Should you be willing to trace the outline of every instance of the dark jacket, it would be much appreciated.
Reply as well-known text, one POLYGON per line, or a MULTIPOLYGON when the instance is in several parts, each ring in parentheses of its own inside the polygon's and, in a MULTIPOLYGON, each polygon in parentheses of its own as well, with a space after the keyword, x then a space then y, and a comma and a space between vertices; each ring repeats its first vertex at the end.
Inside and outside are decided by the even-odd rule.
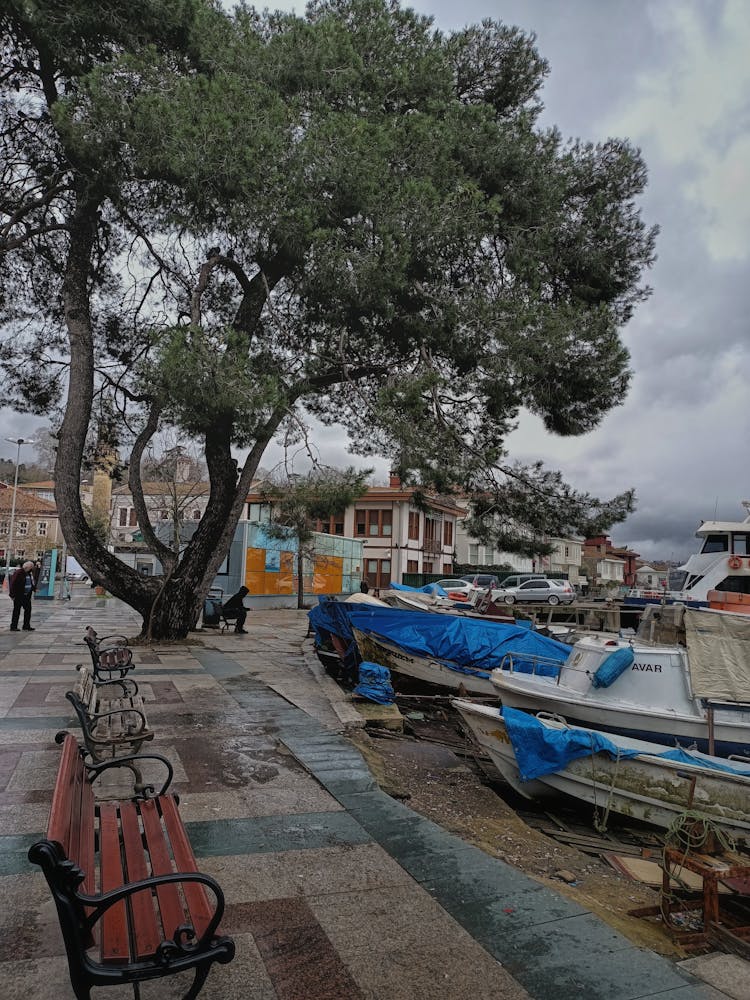
POLYGON ((226 603, 225 602, 222 609, 226 612, 243 610, 247 610, 244 606, 244 598, 249 592, 248 588, 242 587, 238 592, 228 599, 226 603))
MULTIPOLYGON (((12 575, 9 584, 9 596, 13 599, 24 596, 25 591, 25 581, 27 574, 23 567, 18 567, 12 575)), ((35 589, 33 581, 33 573, 29 572, 32 582, 32 591, 35 589)))

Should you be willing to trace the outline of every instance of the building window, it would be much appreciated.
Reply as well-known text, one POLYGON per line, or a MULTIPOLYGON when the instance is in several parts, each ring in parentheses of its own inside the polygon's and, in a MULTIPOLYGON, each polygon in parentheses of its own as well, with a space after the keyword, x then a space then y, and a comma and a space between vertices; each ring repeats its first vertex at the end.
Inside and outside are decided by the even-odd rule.
POLYGON ((7 535, 9 532, 9 521, 0 521, 0 535, 7 535))
POLYGON ((201 516, 201 511, 198 509, 194 509, 192 512, 192 519, 195 520, 200 520, 201 516))
POLYGON ((324 522, 320 520, 316 520, 314 530, 323 533, 342 536, 344 535, 344 514, 331 516, 329 520, 324 522))
POLYGON ((453 569, 452 563, 443 563, 443 565, 442 569, 444 573, 448 574, 452 573, 453 569))
POLYGON ((423 562, 423 573, 428 574, 433 574, 433 566, 432 562, 423 562))
POLYGON ((570 553, 569 548, 569 546, 565 545, 564 548, 564 556, 566 559, 569 558, 570 553))
POLYGON ((445 521, 443 531, 443 541, 445 546, 452 546, 453 542, 453 523, 449 521, 445 521))
POLYGON ((370 537, 391 537, 392 531, 392 509, 355 509, 355 535, 370 537))
POLYGON ((478 543, 473 543, 468 545, 468 560, 470 564, 475 565, 479 565, 479 547, 478 543))
POLYGON ((418 564, 418 560, 407 560, 407 573, 419 573, 418 564))
POLYGON ((160 519, 163 520, 167 520, 168 518, 168 511, 166 510, 161 510, 160 513, 160 519))
POLYGON ((120 507, 118 513, 118 522, 120 527, 133 527, 137 526, 137 519, 136 512, 134 507, 120 507))
POLYGON ((37 521, 37 535, 43 537, 47 535, 48 521, 37 521))
POLYGON ((420 515, 418 511, 410 511, 408 518, 408 539, 419 540, 419 533, 420 515))
POLYGON ((28 535, 28 520, 19 520, 16 524, 15 528, 15 532, 16 536, 20 537, 28 535))

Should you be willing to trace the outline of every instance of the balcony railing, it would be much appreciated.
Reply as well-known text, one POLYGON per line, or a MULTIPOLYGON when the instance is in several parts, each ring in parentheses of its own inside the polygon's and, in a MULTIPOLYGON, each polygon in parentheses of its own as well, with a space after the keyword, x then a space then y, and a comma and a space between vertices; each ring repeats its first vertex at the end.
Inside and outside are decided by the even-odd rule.
POLYGON ((434 556, 443 554, 443 545, 440 541, 432 539, 425 539, 423 545, 423 550, 424 554, 434 556))

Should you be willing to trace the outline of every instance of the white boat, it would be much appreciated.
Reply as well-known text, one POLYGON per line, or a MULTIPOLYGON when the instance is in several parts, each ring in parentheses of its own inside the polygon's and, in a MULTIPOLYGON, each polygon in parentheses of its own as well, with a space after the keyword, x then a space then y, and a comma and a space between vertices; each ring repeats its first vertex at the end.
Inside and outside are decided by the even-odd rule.
MULTIPOLYGON (((524 657, 547 660, 555 670, 567 658, 570 647, 535 632, 528 623, 506 623, 478 618, 468 618, 394 609, 364 608, 348 611, 347 622, 363 660, 386 666, 393 672, 457 692, 461 690, 477 695, 496 696, 489 672, 501 663, 505 654, 512 651, 518 663, 524 662, 524 657)), ((329 603, 318 608, 310 615, 319 619, 337 611, 336 606, 329 603)))
POLYGON ((734 774, 721 769, 732 762, 697 753, 683 755, 682 759, 665 759, 661 745, 596 732, 591 729, 569 726, 562 720, 523 716, 542 731, 530 738, 516 739, 517 751, 511 739, 510 715, 507 725, 499 709, 455 698, 452 702, 480 745, 488 752, 496 767, 512 787, 531 800, 558 791, 591 804, 604 813, 610 810, 666 828, 688 810, 698 812, 733 836, 750 837, 750 764, 737 763, 734 774), (529 768, 523 744, 545 743, 550 733, 568 735, 585 756, 565 760, 560 769, 542 774, 539 768, 529 768), (603 750, 596 751, 604 735, 614 748, 613 755, 603 750), (521 779, 530 770, 535 776, 530 780, 521 779))
POLYGON ((494 696, 496 692, 490 679, 490 671, 461 666, 457 663, 432 657, 421 656, 404 649, 396 643, 376 634, 365 633, 353 626, 354 637, 363 660, 370 661, 387 667, 392 671, 426 683, 438 685, 455 692, 462 690, 470 694, 477 695, 494 696))
POLYGON ((462 603, 433 594, 392 590, 385 593, 386 603, 403 610, 416 610, 465 617, 484 618, 511 623, 515 621, 514 615, 508 613, 507 607, 498 608, 487 593, 474 592, 467 601, 462 603))
POLYGON ((695 534, 701 541, 700 551, 690 556, 685 563, 669 572, 666 587, 663 591, 631 590, 625 598, 625 604, 640 604, 665 602, 681 602, 696 606, 702 605, 707 606, 710 602, 709 594, 714 591, 750 595, 750 501, 746 500, 741 502, 747 515, 742 521, 703 521, 695 534))
POLYGON ((571 724, 586 726, 666 745, 692 746, 722 756, 733 754, 750 756, 750 617, 716 615, 695 609, 684 611, 688 646, 648 643, 638 639, 626 640, 607 634, 582 637, 573 646, 569 656, 556 675, 517 669, 511 653, 490 677, 502 704, 532 712, 547 711, 563 715, 571 724), (622 673, 606 686, 601 686, 602 672, 613 653, 628 658, 624 650, 632 654, 622 673))

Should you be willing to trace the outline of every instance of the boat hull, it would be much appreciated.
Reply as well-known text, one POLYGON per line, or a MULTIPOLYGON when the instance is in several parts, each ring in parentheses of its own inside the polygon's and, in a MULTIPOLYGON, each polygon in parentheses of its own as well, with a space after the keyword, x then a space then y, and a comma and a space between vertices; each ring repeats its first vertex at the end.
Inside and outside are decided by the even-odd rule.
POLYGON ((367 634, 353 627, 354 636, 363 659, 388 667, 393 673, 400 674, 456 692, 463 690, 472 694, 497 697, 497 695, 489 676, 489 672, 459 668, 456 664, 432 658, 418 656, 410 653, 391 642, 376 635, 367 634))
POLYGON ((735 836, 750 837, 750 778, 725 774, 692 765, 659 759, 643 754, 636 757, 613 759, 603 752, 572 761, 562 770, 524 782, 520 778, 517 760, 502 717, 497 710, 456 699, 453 703, 479 743, 488 753, 500 772, 512 786, 528 798, 537 798, 553 792, 559 792, 588 803, 602 811, 608 810, 666 828, 689 808, 710 818, 717 826, 735 836))

